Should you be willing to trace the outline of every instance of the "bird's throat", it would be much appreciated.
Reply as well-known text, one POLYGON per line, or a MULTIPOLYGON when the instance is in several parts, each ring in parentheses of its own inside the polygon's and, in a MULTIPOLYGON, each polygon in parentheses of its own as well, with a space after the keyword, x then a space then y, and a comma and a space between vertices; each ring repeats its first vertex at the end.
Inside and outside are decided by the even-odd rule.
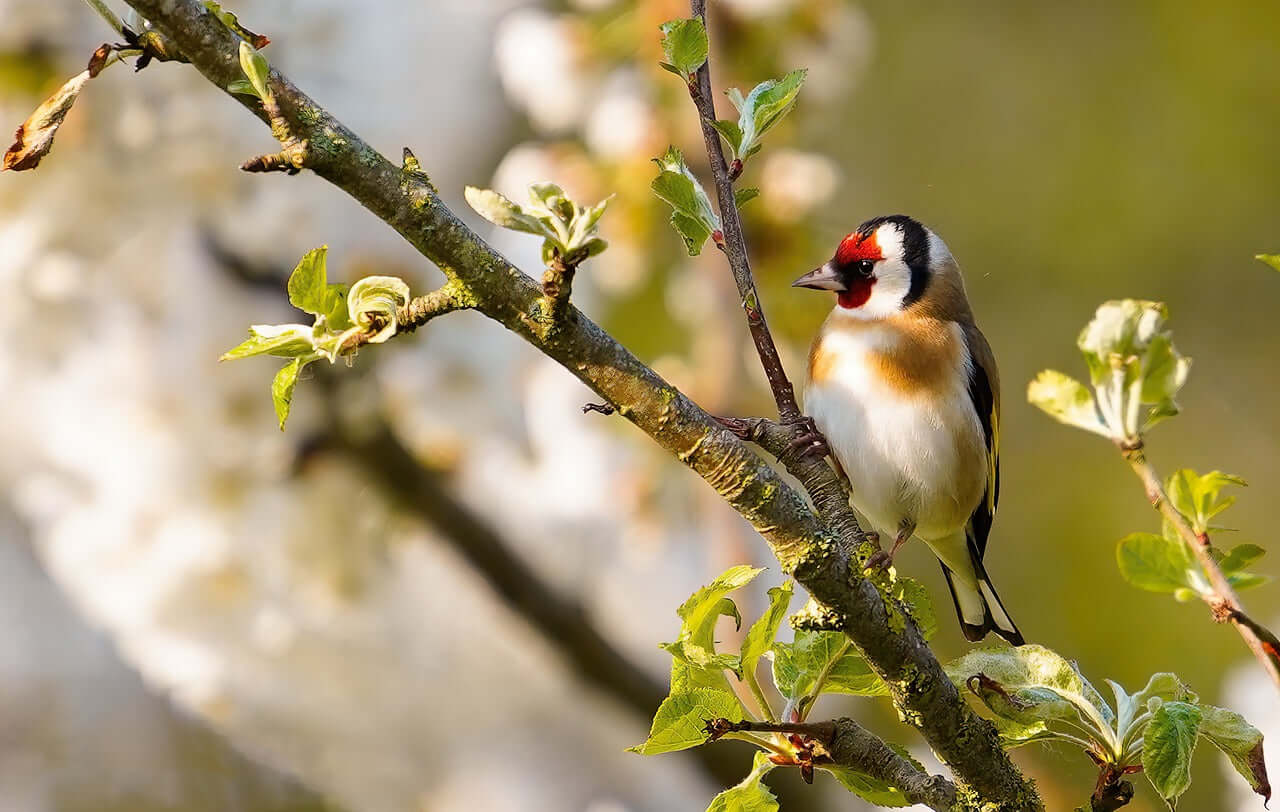
POLYGON ((869 299, 876 280, 872 279, 859 279, 847 290, 838 293, 838 303, 840 307, 847 309, 855 309, 865 304, 869 299))

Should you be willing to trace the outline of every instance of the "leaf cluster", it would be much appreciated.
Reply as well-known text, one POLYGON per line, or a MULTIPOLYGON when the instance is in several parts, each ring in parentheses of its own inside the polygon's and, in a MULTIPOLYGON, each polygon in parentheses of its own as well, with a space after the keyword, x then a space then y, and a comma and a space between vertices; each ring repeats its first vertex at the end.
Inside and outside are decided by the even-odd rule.
POLYGON ((1173 346, 1171 333, 1165 327, 1167 312, 1164 304, 1130 299, 1103 303, 1076 341, 1089 369, 1092 390, 1077 380, 1056 370, 1044 370, 1029 386, 1028 399, 1058 421, 1104 436, 1123 446, 1138 446, 1144 433, 1158 422, 1179 412, 1175 397, 1186 380, 1191 362, 1173 346))
POLYGON ((465 197, 469 205, 486 220, 501 227, 542 237, 542 261, 548 266, 556 259, 571 267, 607 249, 607 242, 597 236, 599 222, 613 196, 588 207, 580 206, 567 196, 563 189, 554 183, 542 182, 529 186, 529 204, 521 206, 492 190, 468 186, 465 190, 465 197))
MULTIPOLYGON (((1211 600, 1217 594, 1187 543, 1169 522, 1164 521, 1161 535, 1150 533, 1132 533, 1117 544, 1117 562, 1121 573, 1133 586, 1153 592, 1170 593, 1181 602, 1197 598, 1211 600)), ((1228 485, 1243 486, 1247 484, 1240 477, 1216 471, 1201 475, 1189 469, 1181 469, 1170 476, 1166 483, 1166 493, 1173 507, 1183 516, 1198 535, 1203 536, 1209 532, 1229 529, 1209 522, 1235 502, 1235 496, 1220 498, 1221 490, 1228 485)), ((1215 547, 1210 548, 1210 554, 1233 588, 1241 590, 1270 582, 1270 577, 1246 571, 1248 567, 1264 555, 1265 549, 1255 544, 1242 542, 1225 552, 1215 547)))
POLYGON ((1233 711, 1205 704, 1173 673, 1154 674, 1143 689, 1132 695, 1117 683, 1107 680, 1115 700, 1110 705, 1080 671, 1076 664, 1037 644, 1013 648, 975 650, 945 667, 957 687, 967 688, 992 718, 1007 748, 1034 742, 1060 742, 1083 749, 1096 764, 1120 774, 1141 770, 1171 808, 1191 784, 1190 763, 1198 742, 1203 738, 1222 751, 1255 792, 1269 799, 1270 787, 1263 759, 1262 734, 1233 711))
MULTIPOLYGON (((887 696, 887 688, 843 633, 797 629, 791 643, 776 639, 794 595, 791 582, 769 590, 769 605, 750 627, 737 651, 719 651, 714 637, 719 618, 730 617, 738 629, 743 621, 732 593, 753 581, 763 570, 737 565, 691 595, 677 610, 682 625, 676 640, 661 647, 673 656, 669 695, 657 709, 647 741, 630 749, 645 756, 701 746, 709 739, 705 727, 710 720, 723 719, 734 721, 759 719, 738 696, 741 688, 749 689, 768 720, 804 721, 819 695, 835 693, 864 696, 887 696), (759 665, 763 659, 771 660, 772 685, 785 704, 780 715, 776 713, 758 682, 759 665)), ((726 737, 746 739, 760 748, 753 771, 744 782, 717 796, 708 809, 776 809, 776 803, 759 778, 775 765, 796 763, 797 747, 788 736, 731 734, 726 737)), ((828 763, 816 765, 864 800, 883 806, 907 806, 907 799, 897 788, 852 768, 828 763)), ((906 608, 924 629, 937 627, 923 588, 908 579, 899 579, 897 593, 910 598, 906 608)))
POLYGON ((248 339, 225 353, 220 360, 233 360, 261 355, 290 359, 277 373, 271 385, 272 400, 282 431, 290 411, 295 387, 300 373, 309 364, 323 358, 334 364, 339 356, 351 354, 359 345, 385 342, 397 332, 400 309, 409 302, 409 286, 399 277, 381 276, 364 277, 351 286, 327 282, 327 247, 323 246, 306 253, 290 276, 287 285, 290 304, 315 318, 312 324, 252 325, 248 339))

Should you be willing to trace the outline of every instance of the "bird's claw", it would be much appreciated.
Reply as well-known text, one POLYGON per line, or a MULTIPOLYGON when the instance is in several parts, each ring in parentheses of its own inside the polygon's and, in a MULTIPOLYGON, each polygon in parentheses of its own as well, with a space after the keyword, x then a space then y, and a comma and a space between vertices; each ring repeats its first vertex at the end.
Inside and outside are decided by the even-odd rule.
POLYGON ((825 437, 817 428, 815 423, 811 417, 804 416, 793 424, 801 433, 790 441, 787 450, 789 454, 800 448, 802 456, 810 456, 825 457, 830 455, 830 448, 825 437))
POLYGON ((864 569, 871 570, 885 571, 893 564, 893 556, 883 550, 879 550, 867 558, 864 569))

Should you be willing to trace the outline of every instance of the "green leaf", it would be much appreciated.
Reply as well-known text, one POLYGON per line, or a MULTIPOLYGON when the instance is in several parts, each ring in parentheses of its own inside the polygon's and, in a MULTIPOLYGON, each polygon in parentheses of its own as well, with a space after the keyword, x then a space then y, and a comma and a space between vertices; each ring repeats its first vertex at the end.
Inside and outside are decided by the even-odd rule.
POLYGON ((1227 576, 1227 580, 1236 591, 1241 591, 1258 586, 1264 585, 1271 582, 1272 578, 1268 575, 1264 575, 1248 573, 1236 573, 1227 576))
POLYGON ((674 212, 670 220, 671 225, 678 233, 685 245, 687 251, 690 256, 698 255, 706 241, 712 235, 713 230, 700 220, 690 217, 680 212, 674 212))
POLYGON ((866 696, 887 695, 887 688, 867 664, 843 633, 800 629, 795 632, 794 643, 775 643, 772 650, 774 682, 779 691, 789 699, 795 700, 813 696, 816 688, 819 693, 841 693, 866 696))
POLYGON ((769 606, 762 616, 751 626, 743 640, 740 657, 740 667, 743 673, 753 673, 761 657, 771 649, 780 626, 789 608, 793 594, 793 583, 787 580, 782 586, 772 588, 768 591, 769 606))
POLYGON ((1144 773, 1163 798, 1172 802, 1185 792, 1191 783, 1190 766, 1202 717, 1202 710, 1194 704, 1174 701, 1161 704, 1155 711, 1146 728, 1142 759, 1144 773))
POLYGON ((1148 591, 1170 593, 1181 588, 1189 588, 1200 591, 1203 586, 1203 578, 1198 567, 1186 545, 1180 538, 1169 538, 1149 533, 1132 533, 1117 544, 1117 563, 1123 577, 1132 585, 1148 591))
POLYGON ((219 360, 234 360, 259 355, 270 355, 280 357, 297 357, 314 352, 313 335, 313 328, 305 325, 297 324, 283 325, 254 325, 249 328, 250 338, 221 356, 219 360))
POLYGON ((792 109, 807 74, 805 69, 788 72, 782 79, 765 81, 756 86, 744 100, 740 114, 739 124, 741 135, 738 157, 745 158, 758 150, 759 139, 792 109))
POLYGON ((1141 366, 1142 381, 1141 392, 1141 403, 1156 404, 1146 423, 1147 428, 1163 418, 1178 414, 1178 408, 1174 398, 1188 377, 1191 360, 1179 354, 1173 346, 1171 336, 1166 333, 1157 335, 1152 338, 1141 366))
POLYGON ((665 60, 664 66, 686 79, 698 70, 708 58, 708 40, 704 25, 700 18, 672 20, 662 24, 660 28, 665 60))
POLYGON ((254 89, 255 94, 262 100, 267 100, 269 93, 267 82, 270 70, 267 60, 249 42, 241 41, 239 48, 239 58, 241 67, 247 79, 254 89))
POLYGON ((673 656, 670 687, 672 693, 703 687, 729 691, 729 684, 723 672, 727 669, 739 673, 742 666, 736 654, 716 653, 714 636, 716 623, 720 616, 732 616, 740 626, 741 619, 735 603, 726 595, 750 582, 763 570, 743 565, 728 569, 709 584, 695 592, 677 611, 683 622, 678 639, 674 642, 661 646, 673 656))
POLYGON ((1234 546, 1219 563, 1220 569, 1227 575, 1238 573, 1265 554, 1265 549, 1256 544, 1246 543, 1234 546))
POLYGON ((350 320, 361 328, 367 329, 377 324, 379 328, 375 333, 367 338, 367 343, 382 343, 392 337, 398 328, 398 313, 410 300, 410 288, 401 278, 388 276, 369 276, 358 280, 351 288, 347 297, 347 309, 350 320))
POLYGON ((741 187, 735 189, 734 195, 735 201, 735 205, 740 209, 747 202, 755 198, 760 194, 760 189, 753 187, 741 187))
POLYGON ((488 221, 498 226, 551 239, 558 239, 558 235, 550 224, 528 213, 505 197, 491 190, 468 186, 464 190, 465 199, 474 210, 488 221))
POLYGON ((289 301, 295 307, 306 312, 318 315, 323 312, 328 303, 326 298, 327 280, 326 258, 327 254, 327 246, 321 246, 304 255, 289 277, 287 285, 289 301))
POLYGON ((706 812, 777 812, 779 806, 774 795, 760 779, 775 766, 764 752, 757 751, 754 758, 752 771, 742 782, 722 792, 714 798, 706 812))
POLYGON ((222 9, 221 5, 213 0, 204 0, 205 7, 216 16, 229 28, 255 48, 263 48, 271 42, 268 37, 254 33, 241 25, 235 14, 222 9))
POLYGON ((1219 500, 1220 492, 1227 486, 1247 486, 1246 482, 1240 477, 1215 470, 1201 476, 1191 469, 1181 469, 1171 474, 1166 483, 1166 490, 1172 504, 1190 522, 1197 533, 1206 533, 1210 528, 1210 520, 1230 507, 1235 501, 1234 495, 1219 500))
POLYGON ((1168 672, 1161 672, 1152 675, 1145 687, 1132 697, 1139 714, 1151 704, 1154 698, 1162 702, 1183 702, 1195 704, 1199 701, 1198 695, 1194 692, 1175 674, 1168 672))
POLYGON ((290 412, 294 391, 299 373, 305 365, 315 359, 309 358, 295 358, 279 370, 273 380, 271 387, 271 395, 281 431, 283 431, 290 412))
POLYGON ((730 691, 705 688, 696 688, 691 690, 672 694, 663 701, 656 712, 648 739, 642 744, 628 749, 632 752, 648 755, 677 751, 704 744, 708 736, 704 729, 706 720, 724 718, 740 722, 742 711, 738 700, 730 691))
POLYGON ((708 237, 721 228, 719 217, 715 213, 706 192, 684 162, 682 153, 676 147, 670 147, 667 152, 655 160, 659 167, 659 174, 652 182, 651 187, 655 194, 672 206, 674 211, 671 221, 673 226, 684 240, 690 256, 697 255, 708 237))
POLYGON ((227 90, 232 93, 242 95, 248 95, 257 96, 257 91, 253 84, 246 79, 240 79, 231 81, 227 86, 227 90))
POLYGON ((1110 437, 1112 433, 1100 416, 1093 396, 1085 386, 1073 378, 1055 370, 1043 370, 1028 386, 1028 401, 1064 424, 1075 426, 1100 435, 1110 437))
POLYGON ((1025 645, 1017 648, 977 649, 943 667, 957 687, 970 689, 997 716, 1027 728, 1026 736, 1037 735, 1036 723, 1058 720, 1079 721, 1096 731, 1099 741, 1108 741, 1110 726, 1115 720, 1114 713, 1074 664, 1048 649, 1038 645, 1025 645))
POLYGON ((1276 270, 1280 270, 1280 254, 1259 254, 1254 257, 1263 262, 1276 270))
POLYGON ((1262 733, 1246 721, 1241 715, 1226 709, 1206 705, 1199 706, 1202 716, 1199 732, 1225 754, 1233 766, 1255 792, 1270 801, 1271 790, 1264 759, 1262 733))
POLYGON ((589 238, 597 233, 598 223, 615 195, 611 195, 591 207, 577 209, 571 223, 568 249, 573 250, 578 247, 588 244, 589 238))
POLYGON ((287 287, 290 303, 302 311, 325 318, 322 326, 340 331, 349 328, 354 324, 348 316, 347 303, 348 288, 344 284, 327 284, 327 246, 322 246, 305 254, 290 276, 287 287))
POLYGON ((740 152, 743 139, 743 134, 739 123, 731 120, 720 120, 712 122, 712 126, 717 130, 724 139, 731 150, 731 157, 737 157, 740 152))

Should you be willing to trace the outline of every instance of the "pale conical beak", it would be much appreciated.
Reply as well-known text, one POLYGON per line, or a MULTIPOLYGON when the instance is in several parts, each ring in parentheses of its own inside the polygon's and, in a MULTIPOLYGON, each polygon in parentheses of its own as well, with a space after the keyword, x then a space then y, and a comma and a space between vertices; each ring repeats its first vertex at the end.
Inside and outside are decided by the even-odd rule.
POLYGON ((832 263, 828 262, 822 266, 804 275, 793 281, 792 286, 841 292, 846 289, 832 263))

